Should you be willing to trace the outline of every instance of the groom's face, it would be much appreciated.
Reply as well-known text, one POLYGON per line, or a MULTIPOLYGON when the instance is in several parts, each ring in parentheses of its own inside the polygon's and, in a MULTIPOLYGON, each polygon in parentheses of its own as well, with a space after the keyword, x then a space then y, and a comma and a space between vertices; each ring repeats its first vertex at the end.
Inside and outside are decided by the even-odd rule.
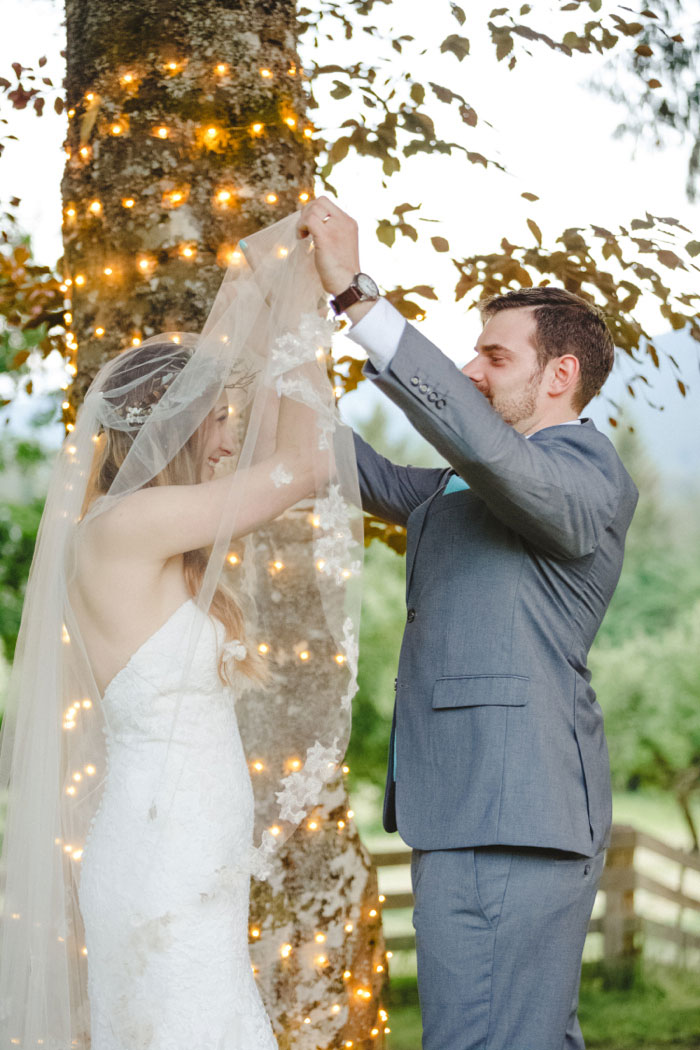
POLYGON ((535 321, 532 309, 520 307, 501 311, 488 320, 475 344, 476 355, 462 370, 488 399, 496 412, 508 423, 521 433, 527 433, 539 414, 543 399, 542 394, 543 372, 538 362, 535 347, 535 321))

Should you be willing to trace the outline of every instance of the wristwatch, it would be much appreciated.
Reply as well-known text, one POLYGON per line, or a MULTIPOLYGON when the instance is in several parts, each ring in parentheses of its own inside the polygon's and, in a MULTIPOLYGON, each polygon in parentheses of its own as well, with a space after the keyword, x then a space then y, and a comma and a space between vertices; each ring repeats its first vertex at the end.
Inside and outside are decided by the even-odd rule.
POLYGON ((349 287, 331 300, 331 305, 335 314, 338 315, 356 302, 376 301, 380 295, 378 286, 372 278, 363 272, 354 275, 349 287))

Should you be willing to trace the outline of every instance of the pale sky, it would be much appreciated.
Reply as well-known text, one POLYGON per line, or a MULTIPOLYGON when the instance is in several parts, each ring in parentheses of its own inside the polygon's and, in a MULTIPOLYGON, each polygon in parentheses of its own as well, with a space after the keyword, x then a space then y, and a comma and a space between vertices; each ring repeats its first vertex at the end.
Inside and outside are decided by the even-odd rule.
MULTIPOLYGON (((448 257, 437 257, 428 244, 416 246, 401 237, 390 250, 374 238, 375 223, 403 201, 423 205, 420 215, 440 222, 417 226, 448 238, 455 256, 496 250, 503 234, 516 243, 533 243, 525 221, 531 216, 542 229, 546 247, 564 227, 594 223, 614 228, 648 212, 675 216, 694 231, 700 230, 700 205, 690 206, 684 195, 686 153, 679 142, 665 150, 638 147, 627 139, 613 140, 613 131, 624 114, 602 96, 584 87, 604 61, 596 56, 565 57, 536 45, 531 59, 523 55, 513 73, 497 63, 483 30, 493 0, 463 3, 468 16, 463 30, 450 15, 448 1, 396 0, 386 8, 377 4, 371 20, 389 19, 403 33, 412 33, 432 54, 410 60, 415 77, 447 85, 464 95, 480 116, 478 127, 463 134, 458 120, 445 130, 445 137, 459 137, 469 148, 497 158, 508 167, 507 175, 469 165, 460 154, 416 157, 382 189, 378 163, 349 159, 333 176, 340 202, 360 223, 362 267, 382 285, 434 283, 441 302, 429 306, 422 330, 461 365, 469 355, 479 329, 476 313, 452 301, 456 272, 448 257), (459 32, 470 37, 472 54, 460 64, 452 54, 438 55, 435 47, 446 34, 459 32), (529 205, 520 195, 525 191, 536 193, 541 201, 529 205)), ((21 220, 32 234, 37 258, 50 264, 60 253, 60 181, 64 160, 65 119, 48 108, 40 120, 26 114, 9 115, 20 141, 8 143, 0 164, 0 201, 14 194, 22 196, 21 220)), ((62 5, 51 0, 3 0, 3 33, 0 42, 0 76, 17 60, 32 64, 44 53, 49 57, 46 73, 61 82, 62 5)), ((315 52, 321 61, 372 61, 365 33, 336 44, 325 54, 315 52)), ((329 127, 354 113, 353 103, 323 104, 312 116, 318 125, 329 127)), ((561 22, 546 15, 552 5, 538 0, 534 7, 543 12, 540 24, 555 34, 561 22)), ((658 332, 666 329, 643 305, 641 318, 658 332)), ((394 55, 389 68, 394 74, 403 68, 401 56, 394 55)), ((433 101, 429 108, 433 116, 447 108, 433 101)))

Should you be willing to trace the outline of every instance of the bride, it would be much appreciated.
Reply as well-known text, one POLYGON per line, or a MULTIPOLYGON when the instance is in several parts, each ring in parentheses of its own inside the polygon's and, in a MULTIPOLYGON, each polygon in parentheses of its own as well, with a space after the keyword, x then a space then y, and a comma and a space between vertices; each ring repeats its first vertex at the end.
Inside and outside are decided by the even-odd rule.
POLYGON ((277 849, 319 799, 323 785, 336 773, 348 738, 350 701, 356 685, 357 582, 361 536, 352 437, 339 423, 325 364, 333 325, 322 317, 324 301, 307 243, 296 240, 296 215, 242 242, 247 265, 228 271, 201 335, 160 335, 120 354, 99 370, 55 468, 38 539, 3 726, 0 781, 9 798, 2 858, 3 904, 0 956, 0 1044, 56 1050, 274 1050, 277 1043, 257 990, 248 953, 249 875, 266 876, 277 849), (276 542, 295 552, 290 583, 282 584, 283 560, 267 558, 276 542), (271 637, 271 612, 286 629, 271 637))

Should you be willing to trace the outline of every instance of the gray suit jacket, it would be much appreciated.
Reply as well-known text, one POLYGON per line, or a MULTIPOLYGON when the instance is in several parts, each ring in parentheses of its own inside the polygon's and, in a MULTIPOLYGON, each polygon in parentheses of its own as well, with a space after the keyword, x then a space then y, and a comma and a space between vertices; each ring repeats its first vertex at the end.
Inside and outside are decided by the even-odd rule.
POLYGON ((469 491, 442 494, 452 471, 396 466, 356 438, 363 507, 385 520, 407 526, 407 619, 399 663, 383 824, 417 849, 443 849, 494 844, 550 847, 592 856, 607 844, 611 822, 609 761, 600 706, 591 687, 586 657, 620 576, 625 535, 637 503, 637 491, 612 445, 591 423, 542 429, 527 440, 503 421, 466 376, 409 324, 391 364, 380 374, 368 363, 364 372, 405 412, 406 416, 469 485, 469 491), (394 738, 397 746, 396 781, 393 768, 394 738))

